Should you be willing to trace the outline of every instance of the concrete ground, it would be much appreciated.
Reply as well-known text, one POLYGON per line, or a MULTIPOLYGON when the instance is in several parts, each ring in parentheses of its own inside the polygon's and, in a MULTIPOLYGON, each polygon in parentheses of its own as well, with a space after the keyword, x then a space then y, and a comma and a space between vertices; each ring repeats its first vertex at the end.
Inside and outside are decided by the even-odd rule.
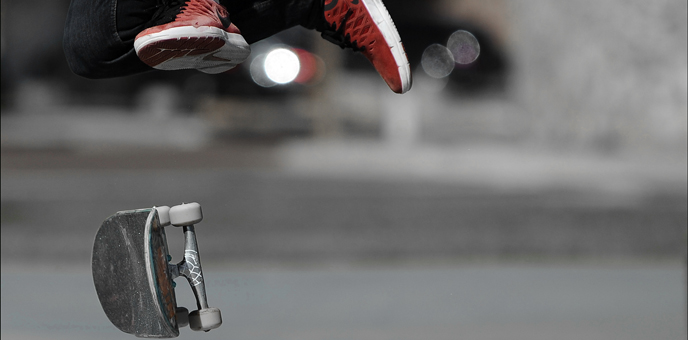
MULTIPOLYGON (((193 151, 136 148, 110 149, 98 146, 87 150, 2 148, 2 337, 10 339, 129 339, 110 324, 98 303, 90 274, 90 253, 95 232, 103 219, 119 210, 195 201, 203 205, 205 219, 197 228, 211 304, 223 309, 224 326, 205 335, 182 330, 182 338, 217 339, 618 339, 684 339, 686 335, 685 251, 686 207, 684 162, 633 162, 585 157, 568 158, 493 149, 391 149, 381 144, 294 144, 274 146, 225 146, 193 151)), ((167 232, 175 260, 181 255, 181 233, 167 232)), ((190 291, 181 284, 178 289, 182 306, 193 306, 190 291)))
MULTIPOLYGON (((550 339, 665 339, 677 340, 686 338, 685 266, 681 263, 530 263, 458 263, 382 266, 316 266, 312 267, 212 266, 205 268, 210 304, 222 310, 224 323, 221 327, 208 333, 196 333, 187 328, 180 330, 183 339, 398 339, 521 339, 525 340, 550 339)), ((51 266, 15 267, 2 265, 2 338, 7 339, 133 339, 110 324, 100 307, 87 266, 51 266)), ((179 304, 193 307, 191 291, 180 281, 177 290, 179 304)))

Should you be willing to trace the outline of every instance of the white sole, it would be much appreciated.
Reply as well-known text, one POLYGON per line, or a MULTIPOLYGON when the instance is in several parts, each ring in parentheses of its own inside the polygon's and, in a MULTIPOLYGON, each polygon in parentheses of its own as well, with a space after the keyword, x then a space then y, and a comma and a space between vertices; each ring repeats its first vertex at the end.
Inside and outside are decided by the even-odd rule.
POLYGON ((402 94, 410 90, 412 84, 410 66, 403 47, 400 36, 389 13, 381 0, 360 0, 369 12, 373 20, 380 30, 384 38, 392 53, 400 74, 402 85, 402 94))
POLYGON ((170 41, 185 39, 201 38, 206 39, 219 39, 225 43, 221 47, 207 53, 181 56, 172 58, 151 67, 162 70, 197 69, 203 72, 212 74, 226 71, 240 64, 247 59, 250 54, 250 47, 243 37, 239 34, 230 33, 216 27, 200 26, 201 27, 185 26, 175 27, 163 31, 151 34, 136 39, 134 45, 137 55, 141 56, 140 51, 153 44, 170 41))

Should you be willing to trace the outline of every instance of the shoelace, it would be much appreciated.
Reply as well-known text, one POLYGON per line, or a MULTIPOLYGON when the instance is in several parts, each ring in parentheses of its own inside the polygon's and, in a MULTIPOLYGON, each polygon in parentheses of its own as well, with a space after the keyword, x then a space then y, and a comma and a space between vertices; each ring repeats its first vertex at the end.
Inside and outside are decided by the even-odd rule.
POLYGON ((324 29, 321 35, 324 39, 333 43, 339 46, 343 49, 346 48, 350 48, 355 51, 364 51, 366 46, 360 47, 356 41, 351 42, 351 35, 348 33, 344 35, 344 28, 346 27, 346 23, 349 18, 353 13, 353 9, 349 9, 338 27, 336 22, 329 25, 329 29, 324 29))

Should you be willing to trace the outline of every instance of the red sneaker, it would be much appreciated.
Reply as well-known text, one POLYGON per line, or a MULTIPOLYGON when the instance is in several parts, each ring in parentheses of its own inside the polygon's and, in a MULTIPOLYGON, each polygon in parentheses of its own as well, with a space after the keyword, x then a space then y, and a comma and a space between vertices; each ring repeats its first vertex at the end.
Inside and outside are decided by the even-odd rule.
POLYGON ((159 9, 154 16, 153 20, 154 26, 146 29, 136 36, 134 46, 137 54, 142 61, 153 68, 164 70, 193 69, 212 74, 224 72, 243 62, 250 55, 250 48, 237 27, 230 22, 227 10, 221 5, 212 0, 167 0, 159 9))
POLYGON ((400 37, 388 12, 381 0, 324 0, 324 17, 329 26, 321 33, 324 38, 344 48, 348 47, 361 52, 372 64, 391 89, 397 93, 403 93, 408 91, 412 84, 410 67, 400 37))

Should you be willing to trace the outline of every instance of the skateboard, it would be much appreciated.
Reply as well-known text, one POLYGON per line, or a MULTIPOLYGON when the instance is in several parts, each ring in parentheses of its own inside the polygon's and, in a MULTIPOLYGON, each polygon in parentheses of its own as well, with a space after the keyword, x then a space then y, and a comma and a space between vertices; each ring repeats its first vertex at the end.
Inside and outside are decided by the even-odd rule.
POLYGON ((189 203, 170 207, 165 206, 117 212, 104 221, 96 234, 92 255, 92 272, 95 288, 102 307, 109 320, 121 331, 140 337, 169 338, 179 336, 179 328, 188 325, 193 330, 206 332, 220 326, 222 322, 220 309, 208 306, 204 281, 194 226, 202 220, 202 212, 199 203, 189 203), (184 235, 184 258, 178 264, 172 264, 164 229, 170 225, 182 228, 184 235), (197 310, 190 312, 186 308, 177 306, 174 279, 181 276, 185 277, 190 285, 197 303, 197 310))

